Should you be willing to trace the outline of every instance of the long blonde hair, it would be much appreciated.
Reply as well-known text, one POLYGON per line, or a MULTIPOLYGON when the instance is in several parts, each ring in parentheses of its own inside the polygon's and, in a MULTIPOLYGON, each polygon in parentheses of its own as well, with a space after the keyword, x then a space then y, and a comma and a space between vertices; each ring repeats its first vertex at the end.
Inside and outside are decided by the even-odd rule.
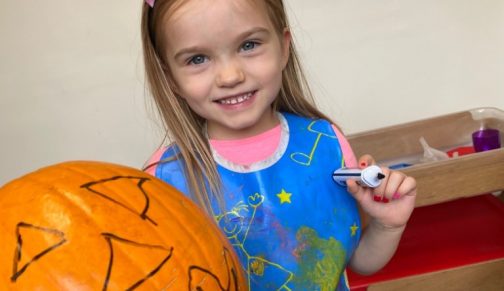
MULTIPOLYGON (((221 189, 221 182, 217 170, 216 164, 212 157, 209 145, 204 133, 205 120, 196 114, 183 99, 176 95, 174 88, 176 87, 163 51, 164 45, 162 36, 164 16, 171 9, 175 9, 174 5, 181 5, 184 0, 157 0, 153 8, 145 4, 143 5, 141 25, 142 41, 147 83, 169 135, 180 151, 179 157, 184 161, 185 172, 189 188, 197 203, 208 213, 212 215, 210 194, 217 199, 219 206, 223 209, 223 200, 221 189)), ((272 104, 273 110, 278 111, 290 112, 305 117, 330 119, 315 107, 312 94, 302 70, 296 49, 293 41, 291 41, 289 52, 289 60, 282 74, 282 85, 278 96, 272 104)), ((282 0, 262 0, 267 7, 268 15, 280 37, 285 29, 290 30, 284 5, 282 0)))

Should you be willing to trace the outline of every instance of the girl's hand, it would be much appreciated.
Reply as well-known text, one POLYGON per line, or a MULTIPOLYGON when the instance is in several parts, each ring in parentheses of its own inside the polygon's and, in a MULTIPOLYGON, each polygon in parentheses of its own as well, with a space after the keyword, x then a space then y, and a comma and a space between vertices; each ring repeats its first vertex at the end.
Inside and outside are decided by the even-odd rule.
MULTIPOLYGON (((398 171, 394 171, 387 168, 381 167, 385 177, 378 188, 371 188, 360 186, 353 180, 348 180, 347 183, 348 190, 354 197, 361 206, 364 211, 371 217, 373 223, 391 230, 404 228, 415 206, 416 188, 416 180, 398 171)), ((369 155, 365 155, 359 158, 359 168, 365 168, 375 163, 374 159, 369 155)))

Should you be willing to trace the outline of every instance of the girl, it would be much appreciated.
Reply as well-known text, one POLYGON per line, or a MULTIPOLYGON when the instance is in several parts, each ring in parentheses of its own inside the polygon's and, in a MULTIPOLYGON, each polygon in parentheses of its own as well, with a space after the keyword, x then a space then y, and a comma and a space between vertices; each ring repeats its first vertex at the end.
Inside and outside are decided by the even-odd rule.
MULTIPOLYGON (((158 0, 148 2, 143 6, 142 35, 147 80, 163 120, 174 143, 154 154, 146 170, 171 184, 190 197, 215 219, 234 247, 242 262, 251 290, 349 290, 344 268, 348 265, 359 273, 372 273, 384 266, 393 255, 414 205, 416 190, 415 180, 398 172, 383 169, 386 177, 378 188, 369 189, 348 180, 347 189, 338 185, 331 178, 332 172, 343 165, 356 168, 357 164, 347 141, 331 121, 314 106, 297 57, 282 0, 158 0), (362 231, 358 205, 369 218, 369 225, 362 231)), ((372 157, 364 156, 358 161, 361 168, 373 163, 372 157)))

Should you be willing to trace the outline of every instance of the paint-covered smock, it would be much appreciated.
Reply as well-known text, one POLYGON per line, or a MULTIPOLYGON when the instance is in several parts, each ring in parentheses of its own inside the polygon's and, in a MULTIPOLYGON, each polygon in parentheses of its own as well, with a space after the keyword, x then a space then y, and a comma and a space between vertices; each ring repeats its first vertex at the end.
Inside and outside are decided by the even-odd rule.
MULTIPOLYGON (((286 113, 279 114, 282 130, 280 144, 275 153, 269 158, 246 167, 231 163, 213 152, 224 187, 225 213, 221 212, 215 200, 213 203, 214 216, 219 226, 235 248, 249 281, 250 290, 348 290, 345 268, 358 243, 361 231, 359 215, 356 202, 347 191, 332 180, 332 172, 344 164, 340 144, 329 121, 321 120, 313 120, 286 113)), ((191 198, 179 160, 159 164, 155 170, 155 175, 177 188, 191 198)), ((161 160, 171 157, 177 150, 174 146, 166 149, 162 155, 161 160)))

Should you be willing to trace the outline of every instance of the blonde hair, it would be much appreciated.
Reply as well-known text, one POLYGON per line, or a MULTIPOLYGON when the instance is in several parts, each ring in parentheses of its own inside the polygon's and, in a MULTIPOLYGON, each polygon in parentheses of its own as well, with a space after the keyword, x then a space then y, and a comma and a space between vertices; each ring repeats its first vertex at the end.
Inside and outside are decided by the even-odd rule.
MULTIPOLYGON (((175 5, 181 5, 183 1, 179 0, 157 0, 153 8, 144 3, 143 8, 141 25, 142 41, 147 83, 169 135, 177 146, 180 152, 177 158, 182 159, 189 189, 196 201, 208 214, 212 215, 210 194, 216 198, 222 210, 224 205, 221 188, 221 182, 204 131, 205 120, 196 114, 183 99, 176 95, 174 88, 176 87, 163 52, 162 24, 168 11, 175 9, 175 5)), ((273 110, 293 113, 304 117, 330 119, 315 107, 312 94, 302 70, 294 43, 291 41, 289 51, 290 55, 286 66, 282 73, 282 85, 278 96, 272 104, 273 110)), ((290 30, 284 5, 282 0, 262 0, 267 7, 268 15, 278 35, 282 35, 285 29, 290 30)), ((157 163, 167 162, 163 160, 157 163)), ((155 165, 147 165, 148 168, 155 165)))

